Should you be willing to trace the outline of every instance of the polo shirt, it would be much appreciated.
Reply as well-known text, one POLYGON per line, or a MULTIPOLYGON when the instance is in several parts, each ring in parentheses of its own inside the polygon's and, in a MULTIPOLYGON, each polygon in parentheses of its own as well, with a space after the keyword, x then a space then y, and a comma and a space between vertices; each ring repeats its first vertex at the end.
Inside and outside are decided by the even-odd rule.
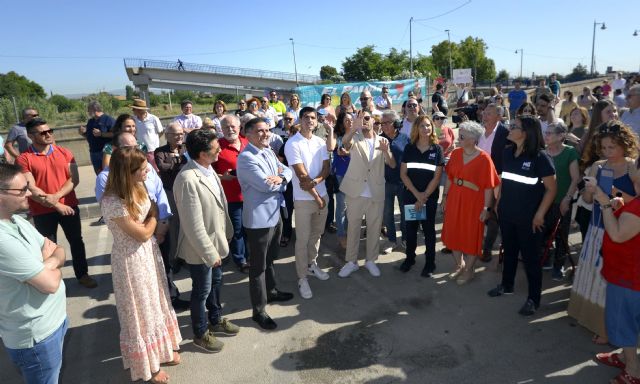
MULTIPOLYGON (((294 200, 314 200, 313 196, 308 192, 300 189, 300 182, 292 165, 299 164, 303 164, 310 177, 317 177, 322 171, 324 161, 329 160, 329 155, 327 150, 325 141, 313 134, 310 139, 305 138, 299 131, 294 136, 289 138, 285 145, 285 156, 292 171, 293 175, 292 183, 294 200)), ((324 179, 315 188, 319 196, 323 197, 327 195, 324 179)))
POLYGON ((283 102, 279 100, 273 103, 270 99, 269 103, 270 107, 272 107, 276 112, 279 117, 282 117, 283 114, 287 112, 287 108, 285 104, 283 102))
POLYGON ((200 129, 203 124, 202 119, 198 115, 192 114, 186 115, 182 114, 174 118, 173 122, 177 122, 183 129, 193 130, 194 129, 200 129))
POLYGON ((556 174, 557 192, 553 203, 560 204, 565 197, 571 184, 571 177, 569 169, 571 163, 575 161, 579 161, 579 155, 575 148, 563 144, 563 149, 557 156, 549 156, 552 158, 556 174))
POLYGON ((6 141, 11 142, 16 141, 18 145, 18 149, 19 153, 23 153, 27 151, 32 142, 30 138, 28 137, 25 125, 20 123, 13 126, 10 130, 7 137, 6 141))
POLYGON ((53 294, 45 294, 26 282, 41 272, 44 268, 41 250, 45 241, 43 236, 28 221, 14 214, 10 220, 0 220, 0 335, 6 348, 17 349, 32 348, 34 344, 40 342, 48 337, 60 327, 66 318, 66 301, 64 281, 61 281, 58 290, 53 294))
POLYGON ((159 135, 164 129, 159 119, 154 115, 147 113, 143 120, 138 119, 134 114, 133 118, 136 125, 136 135, 137 141, 146 145, 149 152, 153 152, 156 148, 160 146, 159 135))
POLYGON ((530 225, 545 193, 545 188, 542 182, 542 178, 556 174, 551 159, 541 151, 533 158, 523 154, 515 158, 512 145, 504 149, 503 158, 503 164, 501 178, 501 190, 498 208, 498 215, 501 221, 524 225, 530 225))
POLYGON ((402 161, 403 155, 405 151, 405 147, 409 144, 410 140, 408 136, 402 133, 398 132, 395 138, 392 139, 385 135, 381 135, 389 141, 390 145, 390 149, 395 160, 397 165, 394 169, 385 163, 385 181, 388 183, 397 184, 401 184, 402 182, 400 178, 400 169, 399 165, 402 161))
MULTIPOLYGON (((421 152, 415 144, 408 144, 404 151, 402 162, 406 164, 407 170, 407 175, 416 189, 419 191, 425 191, 428 185, 433 179, 437 166, 444 166, 444 158, 442 148, 436 144, 432 144, 425 152, 421 152)), ((416 204, 416 199, 412 192, 405 187, 403 195, 404 204, 416 204)), ((436 188, 428 199, 437 201, 439 197, 439 188, 436 188)))
MULTIPOLYGON (((239 151, 231 145, 227 139, 223 138, 219 140, 221 151, 218 156, 218 160, 212 165, 216 173, 220 175, 229 170, 237 170, 237 159, 240 153, 248 144, 248 139, 239 136, 240 144, 241 142, 239 151)), ((237 177, 231 180, 226 180, 220 179, 222 186, 228 202, 242 202, 243 198, 240 185, 237 177)))
MULTIPOLYGON (((34 177, 36 186, 45 192, 43 193, 50 194, 58 192, 71 176, 69 165, 75 162, 72 152, 66 148, 51 144, 46 154, 37 153, 31 145, 28 150, 17 158, 16 163, 23 169, 23 173, 30 172, 34 177)), ((46 207, 36 202, 30 198, 28 201, 31 213, 34 216, 56 212, 55 208, 46 207)), ((60 199, 59 202, 70 207, 75 207, 79 204, 74 189, 70 193, 60 199)))
POLYGON ((527 94, 524 90, 520 89, 518 90, 514 89, 508 93, 509 105, 509 109, 512 114, 523 104, 527 101, 527 94))
POLYGON ((99 118, 92 118, 88 120, 86 128, 86 137, 89 147, 89 152, 101 152, 107 143, 111 142, 112 138, 96 137, 92 134, 93 129, 98 129, 102 132, 110 132, 115 124, 115 120, 110 116, 106 114, 102 114, 99 118))

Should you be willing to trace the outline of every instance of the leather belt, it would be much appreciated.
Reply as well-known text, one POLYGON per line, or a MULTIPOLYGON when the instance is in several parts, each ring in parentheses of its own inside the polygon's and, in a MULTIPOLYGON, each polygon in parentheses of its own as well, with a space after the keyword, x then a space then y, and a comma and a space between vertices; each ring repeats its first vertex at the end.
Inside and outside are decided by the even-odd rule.
POLYGON ((473 183, 469 181, 458 178, 454 178, 453 180, 455 184, 459 186, 463 186, 468 188, 476 192, 480 190, 478 186, 473 183))

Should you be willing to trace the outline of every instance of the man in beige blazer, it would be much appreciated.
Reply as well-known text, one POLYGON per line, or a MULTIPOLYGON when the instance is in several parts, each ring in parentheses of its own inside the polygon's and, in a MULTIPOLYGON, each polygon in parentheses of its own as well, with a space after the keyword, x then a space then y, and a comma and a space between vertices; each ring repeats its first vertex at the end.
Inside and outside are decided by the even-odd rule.
POLYGON ((222 283, 222 274, 221 261, 229 252, 228 242, 233 234, 233 229, 228 213, 227 202, 219 179, 211 165, 217 160, 220 150, 215 132, 207 130, 194 130, 188 134, 186 141, 187 152, 190 159, 177 176, 174 183, 173 188, 177 209, 181 218, 178 238, 177 251, 189 266, 192 280, 191 307, 191 317, 194 335, 194 344, 208 352, 219 352, 224 344, 215 338, 214 333, 233 335, 238 334, 239 328, 221 316, 220 294, 222 283))
POLYGON ((375 265, 379 252, 379 235, 382 223, 385 193, 384 163, 387 163, 391 168, 395 168, 396 162, 390 150, 389 142, 374 131, 372 113, 362 110, 355 120, 353 129, 344 135, 342 143, 344 149, 350 151, 350 164, 339 188, 346 195, 347 217, 349 224, 347 235, 346 263, 339 272, 339 277, 347 277, 359 268, 357 263, 360 235, 360 225, 363 215, 366 220, 367 230, 365 266, 373 277, 380 277, 380 269, 375 265))

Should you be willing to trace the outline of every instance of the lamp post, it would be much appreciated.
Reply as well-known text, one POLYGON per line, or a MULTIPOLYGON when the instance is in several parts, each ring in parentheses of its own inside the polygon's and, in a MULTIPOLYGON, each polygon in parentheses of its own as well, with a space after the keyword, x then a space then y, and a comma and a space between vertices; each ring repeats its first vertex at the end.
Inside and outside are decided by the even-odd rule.
POLYGON ((412 47, 412 27, 413 17, 411 17, 410 20, 409 24, 410 34, 410 77, 413 78, 413 66, 412 47))
POLYGON ((295 51, 295 47, 294 40, 293 38, 289 38, 292 44, 292 48, 294 64, 295 78, 297 88, 299 86, 297 70, 296 58, 295 51))
POLYGON ((635 30, 633 34, 633 36, 638 36, 638 30, 635 30))
POLYGON ((452 58, 451 53, 452 47, 451 49, 450 30, 448 29, 444 31, 447 32, 448 36, 449 54, 449 78, 451 81, 452 77, 452 58))
POLYGON ((523 64, 523 50, 522 48, 520 49, 515 51, 515 55, 516 54, 520 53, 521 58, 520 69, 520 73, 519 77, 521 81, 522 80, 523 64))
POLYGON ((605 22, 600 22, 602 23, 596 22, 594 19, 593 32, 592 48, 591 63, 591 69, 590 73, 593 77, 594 72, 595 62, 595 55, 594 57, 595 49, 595 45, 596 27, 597 25, 601 25, 601 30, 605 30, 606 28, 605 22))

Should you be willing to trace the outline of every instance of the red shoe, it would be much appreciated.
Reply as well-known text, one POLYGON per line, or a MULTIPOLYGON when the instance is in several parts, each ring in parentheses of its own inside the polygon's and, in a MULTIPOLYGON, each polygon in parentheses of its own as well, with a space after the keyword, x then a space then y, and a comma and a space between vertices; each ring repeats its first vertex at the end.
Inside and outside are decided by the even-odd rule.
POLYGON ((599 362, 605 365, 622 369, 625 369, 626 365, 621 359, 620 361, 620 353, 607 352, 609 353, 602 353, 596 354, 595 359, 599 362))
POLYGON ((622 370, 619 375, 618 375, 609 382, 612 384, 640 384, 640 378, 629 375, 627 371, 626 370, 622 370))

